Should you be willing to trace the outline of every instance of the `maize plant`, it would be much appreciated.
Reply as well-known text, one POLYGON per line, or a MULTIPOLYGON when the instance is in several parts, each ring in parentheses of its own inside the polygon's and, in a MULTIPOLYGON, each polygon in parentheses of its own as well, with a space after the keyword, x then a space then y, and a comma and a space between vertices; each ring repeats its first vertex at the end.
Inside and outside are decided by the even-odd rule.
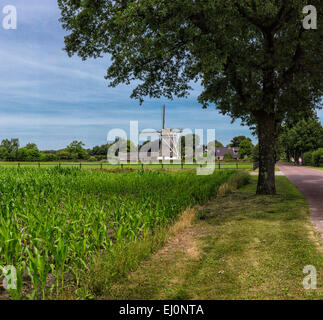
POLYGON ((152 231, 173 222, 183 210, 198 203, 203 203, 215 194, 220 185, 224 183, 235 174, 234 171, 221 171, 209 176, 199 176, 193 171, 174 172, 156 171, 145 171, 118 173, 84 170, 74 168, 28 169, 0 168, 0 265, 14 265, 19 272, 19 293, 11 298, 20 297, 21 287, 29 285, 33 291, 25 294, 33 298, 45 298, 48 285, 47 280, 49 273, 56 278, 55 284, 57 295, 64 286, 65 274, 73 274, 77 283, 80 271, 86 269, 91 258, 103 251, 108 251, 112 246, 137 240, 148 230, 152 231), (25 273, 29 277, 21 277, 25 273))

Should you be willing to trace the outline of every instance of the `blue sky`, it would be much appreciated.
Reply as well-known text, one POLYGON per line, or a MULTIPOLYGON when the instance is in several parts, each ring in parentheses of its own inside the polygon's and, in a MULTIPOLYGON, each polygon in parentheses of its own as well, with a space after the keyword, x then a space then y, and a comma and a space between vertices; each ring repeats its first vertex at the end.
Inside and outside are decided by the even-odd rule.
MULTIPOLYGON (((19 138, 21 145, 34 141, 41 149, 61 149, 74 140, 82 140, 89 147, 106 143, 107 132, 115 127, 129 131, 129 121, 138 120, 140 129, 161 129, 161 106, 165 103, 167 107, 166 126, 175 128, 208 129, 215 129, 217 139, 227 145, 233 136, 244 135, 251 137, 256 142, 247 127, 240 126, 239 122, 231 124, 231 118, 220 115, 214 108, 203 110, 196 100, 201 90, 196 87, 188 99, 179 99, 172 101, 166 99, 146 100, 142 106, 135 100, 129 98, 133 88, 123 85, 116 88, 109 88, 108 83, 104 78, 109 62, 109 56, 102 59, 83 61, 78 57, 69 58, 63 50, 65 33, 58 21, 59 13, 56 0, 0 0, 0 21, 4 16, 1 9, 8 4, 16 6, 18 14, 18 30, 5 30, 0 27, 0 141, 4 138, 19 138)), ((319 113, 322 120, 323 113, 319 113)))

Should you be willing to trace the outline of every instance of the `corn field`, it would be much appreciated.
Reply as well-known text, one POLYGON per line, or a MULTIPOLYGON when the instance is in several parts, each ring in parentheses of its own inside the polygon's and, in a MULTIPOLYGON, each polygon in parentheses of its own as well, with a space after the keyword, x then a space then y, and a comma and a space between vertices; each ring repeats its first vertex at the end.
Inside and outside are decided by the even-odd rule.
POLYGON ((12 299, 22 299, 24 282, 29 282, 32 289, 27 298, 36 299, 46 298, 47 283, 49 274, 55 279, 52 287, 58 294, 64 287, 64 278, 67 273, 72 274, 77 284, 81 270, 86 269, 90 258, 118 243, 136 240, 148 230, 153 230, 170 223, 175 220, 183 210, 198 203, 202 204, 214 195, 219 186, 230 178, 235 173, 231 171, 222 171, 209 176, 197 176, 195 171, 172 172, 156 171, 142 171, 113 173, 67 168, 37 169, 10 169, 0 168, 0 266, 13 265, 17 271, 17 289, 9 291, 12 299))

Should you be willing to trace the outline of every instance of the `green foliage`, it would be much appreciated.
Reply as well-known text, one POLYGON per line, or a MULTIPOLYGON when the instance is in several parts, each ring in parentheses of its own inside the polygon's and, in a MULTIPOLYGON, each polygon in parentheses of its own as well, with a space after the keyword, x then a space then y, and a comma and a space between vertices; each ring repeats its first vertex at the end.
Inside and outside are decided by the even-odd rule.
MULTIPOLYGON (((217 196, 225 196, 229 194, 238 191, 236 190, 250 183, 250 179, 251 177, 248 173, 244 172, 242 172, 231 178, 228 182, 221 185, 219 189, 218 188, 217 196)), ((200 217, 201 219, 201 214, 200 217)))
POLYGON ((219 147, 224 147, 222 143, 221 142, 216 140, 215 142, 215 146, 216 148, 219 147))
MULTIPOLYGON (((124 138, 116 138, 114 142, 109 146, 109 148, 114 145, 118 145, 121 150, 128 153, 131 152, 138 152, 138 146, 135 145, 134 142, 128 139, 129 140, 122 139, 124 138)), ((120 151, 119 149, 115 152, 115 156, 119 156, 118 155, 120 151)))
POLYGON ((78 141, 76 140, 72 142, 65 150, 68 154, 68 158, 71 159, 75 160, 79 159, 82 160, 87 159, 88 155, 86 150, 83 148, 84 144, 82 141, 78 141))
POLYGON ((230 152, 229 152, 225 154, 223 158, 224 161, 230 161, 234 160, 233 154, 230 152))
POLYGON ((195 156, 196 149, 199 145, 200 147, 200 138, 198 135, 194 134, 188 134, 184 136, 181 136, 180 140, 180 144, 181 156, 184 161, 187 152, 188 155, 192 155, 195 159, 196 154, 195 156))
POLYGON ((315 150, 319 148, 323 147, 323 128, 319 120, 310 118, 308 119, 303 119, 297 122, 294 126, 290 127, 284 127, 281 135, 279 139, 279 143, 284 149, 288 159, 292 157, 298 159, 302 154, 306 152, 315 150))
POLYGON ((27 148, 27 146, 23 148, 21 148, 19 149, 17 155, 17 160, 20 161, 30 161, 28 162, 36 161, 40 161, 41 159, 41 155, 38 149, 36 148, 27 148))
POLYGON ((58 160, 56 154, 49 153, 45 153, 41 152, 40 157, 40 161, 50 162, 53 161, 58 160))
POLYGON ((245 140, 249 140, 251 143, 251 139, 244 136, 238 136, 234 137, 231 141, 231 142, 229 146, 232 147, 239 147, 241 142, 245 140))
POLYGON ((4 139, 1 144, 0 147, 0 158, 4 160, 6 160, 13 161, 17 159, 19 146, 19 139, 15 139, 7 140, 9 139, 4 139))
MULTIPOLYGON (((40 161, 56 161, 75 160, 73 161, 80 160, 85 160, 89 159, 89 155, 94 153, 95 154, 100 154, 101 148, 99 147, 94 147, 93 150, 89 150, 89 151, 83 148, 84 146, 84 142, 75 140, 69 144, 65 149, 63 149, 56 151, 53 150, 41 151, 40 156, 40 161)), ((105 157, 106 159, 106 154, 105 157)))
POLYGON ((64 150, 60 150, 56 152, 56 156, 57 160, 69 160, 70 158, 70 153, 68 151, 64 150))
POLYGON ((38 151, 37 145, 34 143, 28 143, 25 147, 25 148, 30 149, 37 149, 38 151))
POLYGON ((312 153, 312 162, 314 166, 319 167, 323 166, 323 148, 321 148, 317 150, 312 153))
MULTIPOLYGON (((84 59, 101 56, 108 53, 112 56, 112 64, 107 71, 107 78, 112 80, 112 86, 138 79, 142 82, 134 89, 132 97, 141 99, 145 96, 159 97, 164 96, 171 98, 175 95, 181 97, 187 95, 190 81, 200 79, 205 90, 198 99, 203 103, 214 102, 223 112, 228 113, 235 118, 241 117, 245 120, 253 120, 250 111, 259 110, 260 105, 269 112, 273 112, 273 106, 264 104, 263 94, 274 95, 277 99, 278 112, 281 117, 286 112, 303 109, 311 105, 309 98, 320 93, 321 75, 317 63, 323 63, 312 59, 319 52, 320 40, 319 32, 305 32, 301 22, 303 17, 302 10, 307 2, 303 0, 276 1, 273 5, 272 0, 258 1, 196 1, 109 1, 82 1, 58 0, 62 16, 61 21, 64 28, 70 33, 65 38, 65 49, 70 56, 76 53, 84 59), (274 92, 264 91, 263 82, 274 80, 274 92), (305 76, 306 71, 311 71, 311 77, 305 76), (288 104, 292 99, 295 104, 288 104)), ((314 0, 311 3, 321 9, 320 1, 314 0)))
POLYGON ((307 151, 309 152, 305 152, 303 155, 303 159, 302 157, 303 163, 303 164, 309 166, 313 165, 312 158, 312 153, 311 151, 307 151))
POLYGON ((105 158, 107 157, 108 149, 110 145, 111 144, 106 144, 104 145, 92 147, 94 148, 90 151, 90 155, 97 156, 104 156, 105 158))
MULTIPOLYGON (((44 298, 45 294, 47 274, 51 273, 56 279, 55 286, 58 294, 64 286, 64 275, 73 273, 77 282, 81 272, 86 271, 91 263, 91 257, 95 258, 100 252, 108 252, 110 248, 137 240, 148 230, 152 232, 156 228, 163 227, 175 220, 183 210, 198 203, 203 204, 215 194, 219 186, 235 173, 229 170, 215 173, 211 176, 197 176, 195 172, 190 171, 175 173, 169 173, 161 171, 136 171, 128 173, 117 173, 111 174, 101 171, 91 171, 57 167, 53 169, 0 169, 0 260, 2 265, 13 265, 22 273, 27 272, 34 289, 33 296, 44 298)), ((20 290, 17 295, 23 294, 20 290)))
POLYGON ((250 139, 245 139, 244 141, 243 139, 239 145, 239 153, 242 159, 246 157, 249 158, 252 156, 253 151, 254 147, 250 139))
POLYGON ((127 140, 127 152, 137 152, 138 150, 137 146, 130 140, 127 140))

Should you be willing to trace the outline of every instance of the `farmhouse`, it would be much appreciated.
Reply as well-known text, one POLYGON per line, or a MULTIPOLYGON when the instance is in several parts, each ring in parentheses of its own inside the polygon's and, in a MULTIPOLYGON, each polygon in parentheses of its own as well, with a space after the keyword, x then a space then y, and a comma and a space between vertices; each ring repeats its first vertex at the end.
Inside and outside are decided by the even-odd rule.
POLYGON ((225 155, 231 153, 234 159, 239 159, 240 157, 239 152, 239 148, 237 147, 216 147, 215 150, 215 154, 216 160, 223 160, 225 155))

